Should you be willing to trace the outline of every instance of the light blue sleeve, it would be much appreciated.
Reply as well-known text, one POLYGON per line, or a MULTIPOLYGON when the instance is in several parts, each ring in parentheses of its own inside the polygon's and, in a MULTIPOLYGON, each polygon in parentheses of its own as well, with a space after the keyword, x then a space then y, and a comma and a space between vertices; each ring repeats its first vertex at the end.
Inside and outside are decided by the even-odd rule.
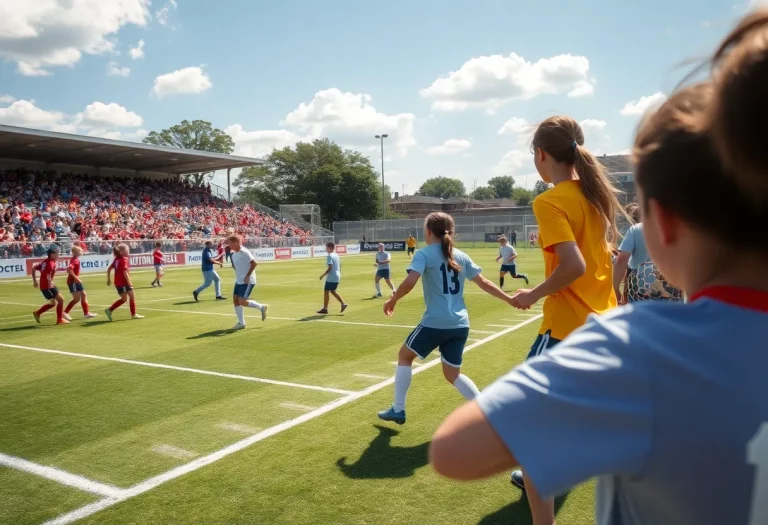
POLYGON ((414 271, 420 274, 420 275, 424 275, 425 270, 427 266, 427 259, 426 250, 420 250, 416 252, 416 253, 406 271, 414 271))
POLYGON ((632 225, 627 231, 619 247, 619 250, 632 254, 635 246, 635 236, 637 229, 632 225))
POLYGON ((466 256, 463 265, 464 269, 465 279, 470 280, 474 279, 478 275, 482 273, 482 268, 475 264, 470 257, 466 256))
MULTIPOLYGON (((597 475, 620 474, 639 476, 645 469, 651 451, 653 411, 649 372, 641 343, 630 346, 628 321, 592 317, 587 324, 549 351, 519 366, 490 386, 478 396, 477 402, 492 426, 544 497, 559 495, 572 487, 597 475)), ((637 331, 632 329, 632 339, 637 331)))
POLYGON ((333 257, 329 254, 326 259, 326 264, 328 265, 332 265, 334 264, 333 257))

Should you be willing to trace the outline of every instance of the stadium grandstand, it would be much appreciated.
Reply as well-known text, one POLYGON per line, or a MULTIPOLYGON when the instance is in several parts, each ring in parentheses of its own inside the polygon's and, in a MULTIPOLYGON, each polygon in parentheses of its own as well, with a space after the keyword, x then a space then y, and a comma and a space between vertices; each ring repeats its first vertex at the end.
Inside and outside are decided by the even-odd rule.
POLYGON ((0 258, 30 257, 42 255, 50 244, 56 243, 66 250, 76 242, 90 253, 109 253, 117 240, 131 241, 132 247, 148 252, 154 241, 163 240, 166 250, 185 251, 189 243, 197 247, 204 239, 217 238, 235 232, 244 236, 249 247, 308 245, 312 232, 282 217, 273 210, 246 204, 236 206, 230 199, 229 178, 232 169, 262 164, 259 159, 134 143, 0 125, 0 258), (209 184, 198 187, 190 185, 181 175, 227 169, 228 190, 209 184))

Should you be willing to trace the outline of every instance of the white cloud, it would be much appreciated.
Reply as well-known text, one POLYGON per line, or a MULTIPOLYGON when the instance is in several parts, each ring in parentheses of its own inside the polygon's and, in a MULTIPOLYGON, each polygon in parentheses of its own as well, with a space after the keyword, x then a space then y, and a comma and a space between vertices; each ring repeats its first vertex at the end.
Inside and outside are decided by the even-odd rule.
POLYGON ((108 63, 107 70, 107 76, 113 76, 128 77, 130 74, 130 68, 121 66, 116 62, 112 61, 108 63))
POLYGON ((665 94, 659 91, 649 96, 643 96, 637 100, 627 102, 620 112, 621 115, 626 116, 636 116, 643 115, 648 109, 655 108, 661 105, 667 98, 665 94))
POLYGON ((110 128, 125 128, 138 127, 143 124, 143 119, 137 114, 116 103, 105 104, 97 101, 87 106, 83 112, 76 115, 74 122, 79 126, 87 128, 109 129, 110 128))
POLYGON ((168 23, 171 10, 176 10, 177 6, 176 0, 169 0, 162 8, 155 12, 155 17, 158 23, 163 26, 166 26, 168 23))
POLYGON ((115 140, 119 140, 135 142, 141 142, 143 138, 148 135, 148 131, 144 129, 139 129, 133 132, 122 132, 118 130, 94 129, 87 132, 88 136, 104 138, 115 140))
POLYGON ((67 130, 72 130, 71 125, 67 122, 68 118, 64 113, 56 111, 48 111, 37 107, 33 100, 18 100, 11 103, 8 107, 0 108, 0 123, 16 126, 48 130, 60 130, 63 128, 67 130))
POLYGON ((395 154, 400 157, 405 156, 409 148, 417 144, 414 135, 414 125, 416 118, 412 113, 386 114, 377 110, 372 104, 372 96, 365 94, 343 92, 335 87, 317 92, 309 103, 302 103, 281 122, 282 126, 296 127, 300 132, 316 137, 328 137, 341 144, 365 149, 378 150, 374 135, 385 133, 389 135, 384 148, 393 147, 395 154))
POLYGON ((15 101, 16 100, 14 97, 7 95, 0 95, 0 104, 9 104, 15 101))
POLYGON ((458 71, 453 71, 445 77, 436 79, 428 88, 420 90, 421 96, 432 101, 432 108, 441 111, 461 111, 471 108, 481 108, 491 112, 514 100, 522 100, 531 99, 543 94, 566 94, 571 97, 579 97, 591 95, 594 91, 594 79, 589 77, 589 60, 584 56, 560 55, 531 62, 513 52, 509 56, 498 55, 475 57, 464 63, 458 71))
POLYGON ((505 135, 520 135, 528 133, 533 130, 530 123, 528 123, 526 119, 518 117, 513 117, 505 122, 498 131, 498 134, 505 135))
POLYGON ((607 126, 607 122, 602 120, 594 119, 586 119, 579 122, 580 125, 584 131, 590 130, 591 131, 600 131, 604 130, 607 126))
POLYGON ((507 151, 498 163, 494 166, 493 170, 494 174, 501 175, 507 175, 515 172, 527 165, 532 164, 533 157, 530 152, 518 149, 507 151))
POLYGON ((311 140, 311 137, 302 137, 291 131, 278 129, 279 130, 267 130, 247 131, 239 124, 234 124, 223 130, 234 139, 236 145, 235 154, 253 157, 262 157, 267 155, 274 149, 281 149, 287 146, 293 147, 296 142, 311 140))
POLYGON ((181 69, 156 77, 154 83, 152 90, 155 95, 159 98, 169 95, 176 94, 199 94, 213 87, 210 79, 201 67, 194 66, 181 69))
POLYGON ((0 4, 0 58, 16 62, 18 73, 27 76, 46 76, 52 74, 47 68, 59 66, 74 66, 84 54, 100 54, 113 51, 115 46, 114 36, 125 25, 146 26, 150 18, 149 9, 150 0, 125 0, 115 1, 93 0, 28 0, 24 1, 2 0, 0 4))
POLYGON ((445 141, 442 145, 434 146, 427 149, 425 153, 432 155, 450 155, 464 152, 470 149, 472 145, 471 141, 464 139, 450 139, 445 141))
POLYGON ((136 60, 144 58, 145 56, 144 50, 143 50, 145 43, 143 39, 140 39, 138 42, 136 47, 129 49, 129 54, 132 60, 136 60))

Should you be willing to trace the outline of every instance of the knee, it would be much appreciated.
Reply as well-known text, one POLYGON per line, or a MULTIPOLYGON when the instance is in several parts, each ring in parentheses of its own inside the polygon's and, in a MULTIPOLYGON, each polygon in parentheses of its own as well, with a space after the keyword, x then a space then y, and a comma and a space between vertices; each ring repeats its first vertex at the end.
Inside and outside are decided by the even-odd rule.
POLYGON ((452 367, 444 363, 442 368, 444 377, 449 383, 453 384, 456 380, 460 374, 460 369, 452 367))
POLYGON ((400 349, 398 356, 398 366, 411 366, 416 357, 416 354, 405 346, 400 349))

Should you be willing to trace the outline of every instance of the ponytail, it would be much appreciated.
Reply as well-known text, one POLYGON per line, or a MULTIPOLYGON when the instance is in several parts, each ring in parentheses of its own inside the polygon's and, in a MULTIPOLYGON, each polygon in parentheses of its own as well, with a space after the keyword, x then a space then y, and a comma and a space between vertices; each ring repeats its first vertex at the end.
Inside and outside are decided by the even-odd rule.
POLYGON ((586 148, 577 144, 574 153, 574 166, 581 182, 582 191, 587 199, 598 211, 602 215, 607 228, 611 243, 616 243, 620 234, 617 224, 618 214, 626 218, 626 213, 620 205, 616 195, 617 191, 607 178, 604 167, 599 162, 586 148))
POLYGON ((457 272, 461 271, 461 266, 453 257, 454 242, 451 236, 455 228, 455 224, 451 216, 442 212, 435 212, 428 215, 425 221, 425 227, 437 237, 440 238, 442 252, 450 268, 457 272))
POLYGON ((454 242, 447 231, 441 238, 441 244, 442 252, 447 261, 449 267, 457 272, 461 270, 461 266, 457 263, 453 257, 454 242))

